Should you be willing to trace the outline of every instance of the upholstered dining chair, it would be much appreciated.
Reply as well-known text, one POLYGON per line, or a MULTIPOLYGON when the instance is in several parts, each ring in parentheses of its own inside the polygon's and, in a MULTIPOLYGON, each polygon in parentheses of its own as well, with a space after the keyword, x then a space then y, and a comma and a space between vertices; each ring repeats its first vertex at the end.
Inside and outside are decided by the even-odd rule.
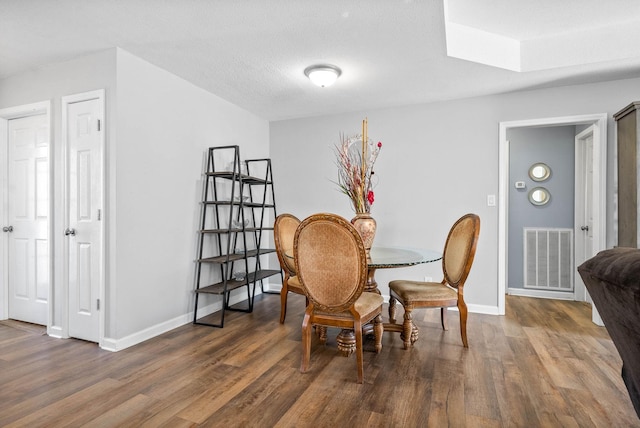
POLYGON ((474 260, 480 227, 480 218, 475 214, 466 214, 456 221, 450 230, 445 244, 442 261, 442 266, 444 278, 441 282, 428 282, 404 280, 394 280, 389 283, 390 294, 389 309, 390 322, 395 324, 395 304, 397 300, 404 306, 404 319, 401 336, 405 349, 411 347, 418 337, 418 333, 412 321, 412 312, 415 308, 430 307, 441 307, 441 321, 443 329, 447 330, 446 316, 448 307, 457 306, 460 314, 460 328, 462 340, 464 347, 468 347, 466 327, 467 319, 467 307, 464 300, 464 285, 474 260))
POLYGON ((284 254, 293 252, 294 234, 300 222, 298 218, 291 214, 281 214, 276 217, 274 225, 274 239, 277 256, 282 270, 284 274, 282 288, 280 294, 281 302, 280 323, 284 323, 286 315, 288 292, 304 295, 305 294, 301 284, 296 276, 294 259, 284 254))
POLYGON ((367 257, 361 237, 349 221, 335 214, 321 213, 306 218, 297 229, 294 238, 294 256, 297 275, 309 301, 302 323, 302 359, 300 371, 304 373, 309 369, 311 342, 311 330, 313 325, 354 330, 356 341, 357 383, 363 383, 363 339, 362 326, 373 321, 376 352, 380 352, 382 345, 382 310, 383 298, 378 293, 364 292, 367 279, 367 257))

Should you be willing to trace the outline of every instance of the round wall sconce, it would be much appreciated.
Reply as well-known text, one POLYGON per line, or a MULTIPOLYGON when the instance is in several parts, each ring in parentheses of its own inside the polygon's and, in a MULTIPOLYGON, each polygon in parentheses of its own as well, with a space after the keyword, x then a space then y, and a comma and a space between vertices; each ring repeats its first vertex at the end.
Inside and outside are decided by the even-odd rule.
POLYGON ((308 67, 304 70, 304 74, 311 80, 311 82, 320 87, 327 87, 332 85, 337 79, 341 74, 341 69, 337 66, 326 64, 322 64, 320 65, 313 65, 308 67))

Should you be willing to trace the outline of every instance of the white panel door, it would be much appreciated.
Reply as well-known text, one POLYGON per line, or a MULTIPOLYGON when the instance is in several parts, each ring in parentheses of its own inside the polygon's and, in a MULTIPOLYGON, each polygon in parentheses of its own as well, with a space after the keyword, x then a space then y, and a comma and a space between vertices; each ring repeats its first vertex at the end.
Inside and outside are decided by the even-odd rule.
POLYGON ((586 153, 585 170, 584 185, 585 205, 583 214, 584 224, 585 243, 583 256, 586 260, 594 255, 593 250, 594 246, 593 233, 594 228, 593 205, 593 178, 594 174, 593 167, 593 135, 591 135, 585 139, 584 143, 586 146, 586 153))
MULTIPOLYGON (((576 194, 575 211, 575 264, 576 268, 594 255, 594 220, 593 179, 594 175, 593 156, 593 125, 576 137, 576 167, 575 190, 576 194)), ((575 275, 575 299, 579 301, 589 301, 588 295, 582 279, 579 275, 575 275)))
POLYGON ((66 104, 66 136, 68 160, 67 169, 67 180, 68 225, 65 233, 68 243, 69 336, 95 342, 99 342, 100 330, 99 305, 100 287, 102 275, 102 236, 100 223, 102 214, 102 139, 100 125, 102 118, 101 99, 90 100, 66 104))
POLYGON ((7 216, 8 224, 3 227, 3 231, 8 235, 8 266, 9 318, 47 326, 50 279, 50 253, 49 230, 50 207, 49 172, 49 127, 46 114, 8 120, 8 190, 9 200, 7 216))

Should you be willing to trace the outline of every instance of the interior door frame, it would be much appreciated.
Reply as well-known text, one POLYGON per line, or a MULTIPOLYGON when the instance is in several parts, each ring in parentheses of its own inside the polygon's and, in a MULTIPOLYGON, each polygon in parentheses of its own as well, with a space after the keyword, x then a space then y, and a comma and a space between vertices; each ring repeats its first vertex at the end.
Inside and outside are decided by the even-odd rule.
MULTIPOLYGON (((48 221, 49 261, 49 296, 47 322, 47 329, 48 333, 52 323, 52 306, 51 301, 53 294, 53 271, 54 247, 52 218, 53 210, 53 147, 51 115, 51 100, 38 102, 9 108, 0 109, 0 165, 4 166, 0 170, 0 203, 2 207, 0 214, 0 227, 6 225, 9 202, 8 181, 8 171, 6 167, 8 160, 8 120, 45 114, 49 129, 49 148, 48 152, 49 172, 49 217, 48 221)), ((0 320, 8 319, 9 311, 8 262, 8 242, 3 233, 0 237, 0 282, 0 320)))
MULTIPOLYGON (((106 236, 105 229, 106 221, 105 217, 106 211, 106 146, 106 112, 105 89, 91 91, 61 97, 61 114, 62 118, 61 129, 62 161, 62 167, 63 187, 62 191, 64 203, 63 214, 63 223, 65 228, 69 227, 69 183, 68 179, 69 167, 69 143, 67 135, 68 105, 75 103, 97 99, 100 107, 101 125, 100 141, 101 169, 102 219, 100 223, 100 231, 101 249, 99 295, 101 306, 99 313, 99 320, 98 345, 102 348, 104 339, 106 304, 105 300, 106 266, 106 236)), ((63 239, 63 282, 65 286, 61 287, 62 311, 64 323, 61 327, 60 336, 69 338, 69 239, 63 239)))
POLYGON ((505 304, 506 284, 508 276, 508 215, 509 165, 509 142, 506 137, 509 129, 517 128, 544 127, 566 125, 595 125, 594 136, 593 159, 594 164, 593 185, 594 215, 594 241, 594 254, 606 247, 606 179, 607 145, 607 113, 571 116, 500 122, 499 127, 499 218, 498 255, 498 314, 505 315, 505 304), (596 133, 598 137, 596 142, 596 133))

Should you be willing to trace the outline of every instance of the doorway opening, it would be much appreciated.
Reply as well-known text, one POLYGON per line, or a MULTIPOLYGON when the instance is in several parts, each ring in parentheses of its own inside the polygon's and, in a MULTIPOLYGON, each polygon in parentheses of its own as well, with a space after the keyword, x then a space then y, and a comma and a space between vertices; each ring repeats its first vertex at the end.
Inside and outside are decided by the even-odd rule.
MULTIPOLYGON (((510 182, 509 178, 510 156, 510 143, 508 139, 508 131, 526 128, 542 128, 556 126, 576 126, 591 127, 592 144, 587 158, 593 167, 589 181, 590 200, 584 199, 581 203, 590 207, 589 211, 592 216, 590 230, 591 247, 589 251, 594 255, 606 246, 606 182, 606 136, 607 114, 595 114, 590 115, 573 116, 504 122, 500 122, 499 171, 499 192, 500 196, 499 211, 499 238, 498 307, 500 315, 505 313, 505 296, 507 289, 509 262, 509 253, 508 249, 509 241, 509 198, 510 182)), ((595 309, 592 316, 595 323, 601 322, 595 309)), ((586 151, 582 150, 577 156, 586 156, 586 151)), ((579 178, 575 176, 574 181, 579 182, 579 178)), ((585 209, 576 207, 576 211, 585 209)), ((576 138, 576 148, 579 143, 576 138)))

